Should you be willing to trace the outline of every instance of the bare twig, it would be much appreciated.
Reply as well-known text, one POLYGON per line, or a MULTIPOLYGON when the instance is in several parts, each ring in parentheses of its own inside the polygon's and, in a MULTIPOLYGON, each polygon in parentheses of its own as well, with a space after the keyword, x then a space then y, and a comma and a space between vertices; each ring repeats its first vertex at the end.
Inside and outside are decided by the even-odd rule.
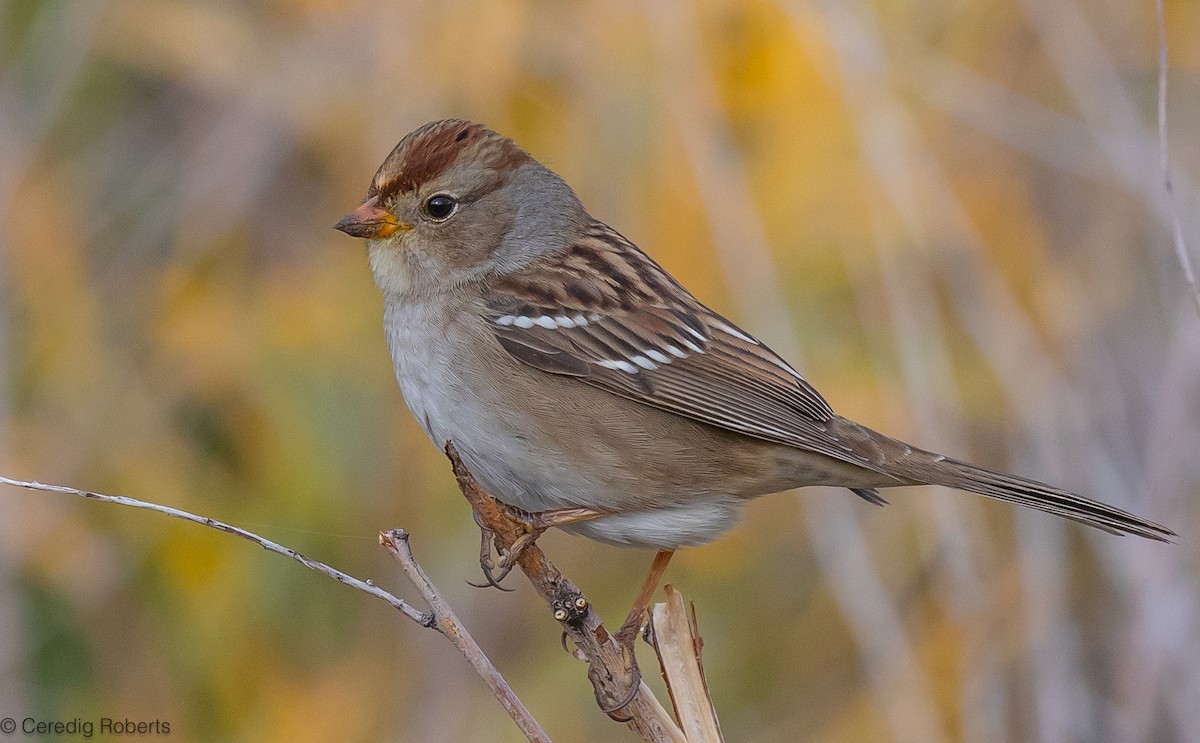
MULTIPOLYGON (((534 542, 525 547, 518 556, 517 563, 535 589, 550 606, 566 634, 589 665, 588 675, 601 708, 620 707, 620 712, 628 717, 627 724, 645 740, 657 743, 688 743, 685 736, 640 677, 635 659, 625 654, 577 586, 563 575, 534 542), (629 697, 634 683, 639 688, 629 697)), ((492 532, 498 548, 507 552, 525 532, 522 526, 479 486, 450 441, 444 449, 452 464, 459 487, 479 518, 480 523, 492 532)))
POLYGON ((321 573, 339 582, 365 592, 388 603, 412 620, 426 627, 434 627, 436 623, 435 616, 420 611, 401 599, 367 581, 360 580, 318 561, 309 558, 293 550, 254 533, 220 521, 163 505, 123 496, 106 495, 74 488, 31 481, 22 481, 0 476, 0 483, 31 490, 73 495, 93 500, 152 511, 213 528, 257 544, 266 550, 295 560, 310 569, 321 573))
POLYGON ((655 604, 652 611, 653 642, 674 707, 676 715, 690 743, 722 743, 723 737, 703 672, 700 656, 701 642, 694 624, 694 616, 690 616, 685 607, 682 594, 669 584, 664 588, 668 602, 655 604))
POLYGON ((1198 314, 1200 314, 1200 293, 1183 234, 1180 216, 1170 169, 1170 154, 1168 138, 1167 106, 1168 86, 1168 39, 1165 17, 1164 0, 1157 0, 1156 5, 1159 41, 1157 117, 1160 161, 1164 188, 1167 199, 1167 206, 1170 216, 1174 246, 1187 284, 1192 294, 1198 314))
POLYGON ((515 694, 461 623, 416 561, 409 546, 407 532, 395 530, 380 534, 380 541, 398 561, 406 574, 430 606, 431 612, 421 612, 403 600, 380 588, 369 580, 363 581, 247 530, 213 519, 163 505, 123 496, 107 495, 63 486, 18 480, 0 476, 0 483, 31 490, 73 495, 93 500, 152 511, 212 528, 252 542, 271 552, 293 559, 308 568, 384 601, 421 626, 433 629, 445 636, 463 655, 486 683, 509 715, 532 743, 549 743, 550 738, 515 694))
POLYGON ((463 655, 491 689, 493 694, 530 741, 549 743, 550 738, 463 626, 449 605, 440 594, 412 554, 408 534, 403 528, 380 533, 380 542, 396 559, 412 583, 416 586, 431 609, 436 622, 432 627, 443 634, 463 655))

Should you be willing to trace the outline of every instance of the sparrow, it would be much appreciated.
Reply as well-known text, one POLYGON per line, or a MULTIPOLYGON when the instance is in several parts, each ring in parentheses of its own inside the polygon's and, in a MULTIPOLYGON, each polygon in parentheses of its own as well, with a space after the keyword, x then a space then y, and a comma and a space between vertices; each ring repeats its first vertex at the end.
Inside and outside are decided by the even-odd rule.
POLYGON ((569 185, 511 140, 477 123, 451 118, 426 124, 403 138, 375 173, 364 202, 334 228, 365 241, 370 265, 384 299, 384 329, 405 403, 430 439, 440 447, 450 440, 480 484, 501 502, 535 517, 540 528, 552 526, 610 544, 670 551, 709 542, 733 526, 744 503, 757 496, 813 485, 844 487, 868 502, 883 505, 880 489, 932 483, 1052 513, 1109 532, 1169 542, 1175 532, 1129 512, 1035 480, 986 469, 894 439, 840 416, 798 371, 755 337, 706 306, 630 240, 589 214, 569 185))

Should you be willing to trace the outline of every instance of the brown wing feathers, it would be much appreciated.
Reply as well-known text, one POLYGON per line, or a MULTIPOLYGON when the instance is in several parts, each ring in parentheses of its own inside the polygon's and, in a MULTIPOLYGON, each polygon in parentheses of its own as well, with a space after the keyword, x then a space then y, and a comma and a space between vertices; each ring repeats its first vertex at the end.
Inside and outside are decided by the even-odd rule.
MULTIPOLYGON (((528 271, 497 281, 489 298, 490 320, 498 341, 516 359, 546 372, 570 376, 638 402, 750 436, 816 452, 880 473, 897 484, 940 484, 1039 509, 1107 530, 1164 540, 1173 535, 1170 530, 1116 508, 1038 482, 978 468, 913 448, 835 415, 824 399, 791 367, 768 348, 698 302, 651 259, 606 226, 594 222, 579 243, 528 271)), ((856 488, 853 492, 874 504, 886 503, 873 488, 856 488)))
POLYGON ((699 303, 655 263, 615 233, 600 225, 567 251, 529 272, 498 281, 489 302, 492 326, 504 348, 524 362, 548 372, 573 375, 590 384, 655 407, 758 438, 808 449, 870 469, 877 469, 828 432, 825 423, 834 417, 827 403, 795 371, 769 349, 699 303))

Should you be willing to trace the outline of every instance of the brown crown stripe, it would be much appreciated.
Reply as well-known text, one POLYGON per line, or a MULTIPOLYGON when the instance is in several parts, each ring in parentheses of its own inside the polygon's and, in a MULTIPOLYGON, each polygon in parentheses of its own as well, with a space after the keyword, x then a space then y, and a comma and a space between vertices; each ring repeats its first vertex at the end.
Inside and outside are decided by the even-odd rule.
POLYGON ((444 172, 467 147, 485 136, 486 129, 480 125, 459 120, 433 122, 417 130, 402 140, 380 169, 380 175, 391 175, 381 182, 378 189, 383 199, 388 196, 413 190, 444 172))
POLYGON ((518 145, 480 124, 460 119, 450 119, 430 123, 407 135, 392 151, 379 169, 372 184, 371 195, 378 194, 383 202, 399 194, 415 190, 442 174, 467 150, 475 149, 480 151, 480 157, 490 166, 497 169, 514 168, 529 157, 518 145))

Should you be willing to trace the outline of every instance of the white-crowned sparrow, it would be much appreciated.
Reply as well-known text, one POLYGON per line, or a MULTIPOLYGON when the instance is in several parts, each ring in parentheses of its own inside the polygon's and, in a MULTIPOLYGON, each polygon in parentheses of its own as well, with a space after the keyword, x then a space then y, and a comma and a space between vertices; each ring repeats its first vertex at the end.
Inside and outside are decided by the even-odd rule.
POLYGON ((877 488, 936 483, 1057 514, 1104 530, 1168 541, 1173 531, 1127 512, 1033 480, 984 469, 914 447, 840 417, 797 371, 755 338, 705 306, 635 245, 587 212, 569 186, 510 140, 474 122, 448 120, 429 123, 404 137, 378 169, 363 204, 335 227, 349 235, 366 239, 374 277, 385 296, 385 328, 400 386, 411 412, 437 446, 451 439, 482 486, 507 505, 550 514, 545 522, 604 542, 665 550, 708 542, 735 523, 740 506, 752 497, 808 485, 844 486, 872 503, 883 504, 877 488))

